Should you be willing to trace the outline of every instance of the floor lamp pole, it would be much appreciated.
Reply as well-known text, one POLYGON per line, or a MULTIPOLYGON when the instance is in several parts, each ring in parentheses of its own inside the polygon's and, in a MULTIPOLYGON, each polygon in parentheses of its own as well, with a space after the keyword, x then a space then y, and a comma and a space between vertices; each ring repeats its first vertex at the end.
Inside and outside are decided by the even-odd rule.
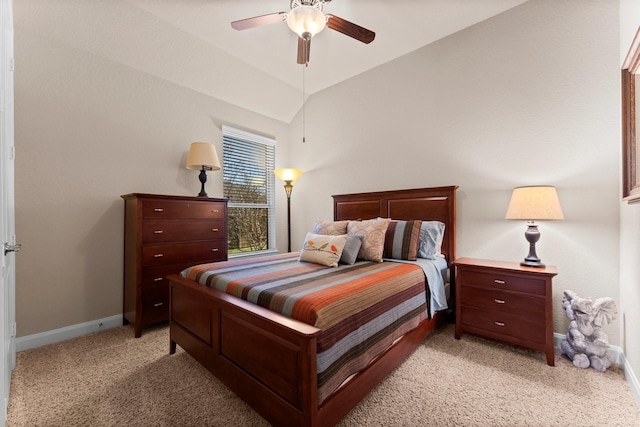
POLYGON ((288 241, 288 252, 291 252, 291 235, 290 214, 290 203, 291 195, 293 187, 292 182, 291 180, 286 180, 284 186, 287 197, 287 219, 288 241))
POLYGON ((287 195, 287 220, 288 240, 288 252, 291 252, 291 234, 290 213, 290 191, 287 195))

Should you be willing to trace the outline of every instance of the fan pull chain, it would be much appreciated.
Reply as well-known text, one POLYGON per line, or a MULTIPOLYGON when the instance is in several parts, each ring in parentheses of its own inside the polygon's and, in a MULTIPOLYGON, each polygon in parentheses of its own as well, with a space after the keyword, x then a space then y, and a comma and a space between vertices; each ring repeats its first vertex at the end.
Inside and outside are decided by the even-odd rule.
POLYGON ((305 100, 305 70, 307 65, 305 64, 302 68, 302 142, 305 143, 306 141, 306 129, 305 100))

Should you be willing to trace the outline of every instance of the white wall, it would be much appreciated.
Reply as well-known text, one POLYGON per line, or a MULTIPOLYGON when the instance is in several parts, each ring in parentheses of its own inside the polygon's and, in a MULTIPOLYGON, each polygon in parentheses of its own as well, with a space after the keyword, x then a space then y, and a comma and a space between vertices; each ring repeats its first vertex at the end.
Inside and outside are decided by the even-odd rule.
MULTIPOLYGON (((289 125, 257 114, 31 32, 16 25, 15 49, 16 55, 16 204, 17 234, 23 247, 17 260, 16 313, 19 337, 122 314, 123 225, 124 203, 119 195, 133 192, 182 195, 197 195, 200 188, 197 171, 186 170, 184 166, 190 143, 196 141, 214 142, 221 155, 221 125, 226 124, 260 132, 276 138, 281 152, 286 153, 289 125)), ((206 190, 211 197, 222 197, 222 178, 220 172, 210 172, 206 190)), ((281 242, 286 236, 285 221, 280 220, 281 242)))
MULTIPOLYGON (((306 144, 300 142, 301 122, 299 115, 291 129, 291 154, 296 166, 307 172, 297 183, 292 208, 294 219, 293 245, 298 247, 316 219, 332 217, 331 194, 458 184, 457 256, 521 261, 527 253, 524 222, 503 220, 513 186, 546 183, 557 186, 566 221, 542 223, 538 254, 545 263, 558 266, 559 274, 554 281, 554 329, 565 333, 569 320, 561 309, 562 291, 569 288, 584 296, 610 296, 619 302, 619 127, 618 4, 612 1, 534 0, 311 97, 306 106, 306 144)), ((619 343, 619 324, 608 326, 610 342, 619 343)))
MULTIPOLYGON (((621 318, 621 344, 627 360, 637 378, 640 373, 640 334, 638 334, 638 325, 640 325, 640 262, 640 238, 640 203, 630 204, 622 202, 621 207, 620 244, 620 305, 619 310, 621 318)), ((620 65, 622 65, 634 37, 640 25, 640 3, 635 0, 620 0, 620 65)))

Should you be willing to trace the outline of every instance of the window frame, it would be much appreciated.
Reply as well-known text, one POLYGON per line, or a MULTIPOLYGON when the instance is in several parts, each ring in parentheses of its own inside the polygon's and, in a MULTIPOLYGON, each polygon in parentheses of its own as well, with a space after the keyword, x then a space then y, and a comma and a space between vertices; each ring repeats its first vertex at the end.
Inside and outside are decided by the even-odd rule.
POLYGON ((277 252, 276 233, 276 208, 275 185, 275 176, 273 172, 275 168, 275 156, 276 142, 275 138, 271 138, 260 135, 228 126, 222 125, 223 141, 223 191, 224 197, 229 199, 228 208, 267 208, 267 248, 263 250, 259 250, 236 253, 231 253, 228 246, 228 257, 233 258, 259 255, 277 252), (235 143, 259 144, 267 147, 266 165, 265 176, 267 201, 263 204, 259 203, 242 203, 232 202, 225 190, 224 181, 224 166, 225 162, 230 160, 229 155, 225 149, 230 141, 226 141, 231 139, 235 143))

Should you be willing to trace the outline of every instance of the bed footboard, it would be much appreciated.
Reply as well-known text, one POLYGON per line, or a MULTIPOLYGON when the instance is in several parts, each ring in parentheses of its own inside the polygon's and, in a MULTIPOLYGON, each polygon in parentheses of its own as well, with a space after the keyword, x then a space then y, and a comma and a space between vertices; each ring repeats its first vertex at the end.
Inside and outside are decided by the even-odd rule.
POLYGON ((319 332, 317 328, 285 317, 176 275, 171 275, 170 279, 170 352, 174 353, 179 345, 266 419, 277 425, 313 426, 317 411, 316 337, 319 332))

